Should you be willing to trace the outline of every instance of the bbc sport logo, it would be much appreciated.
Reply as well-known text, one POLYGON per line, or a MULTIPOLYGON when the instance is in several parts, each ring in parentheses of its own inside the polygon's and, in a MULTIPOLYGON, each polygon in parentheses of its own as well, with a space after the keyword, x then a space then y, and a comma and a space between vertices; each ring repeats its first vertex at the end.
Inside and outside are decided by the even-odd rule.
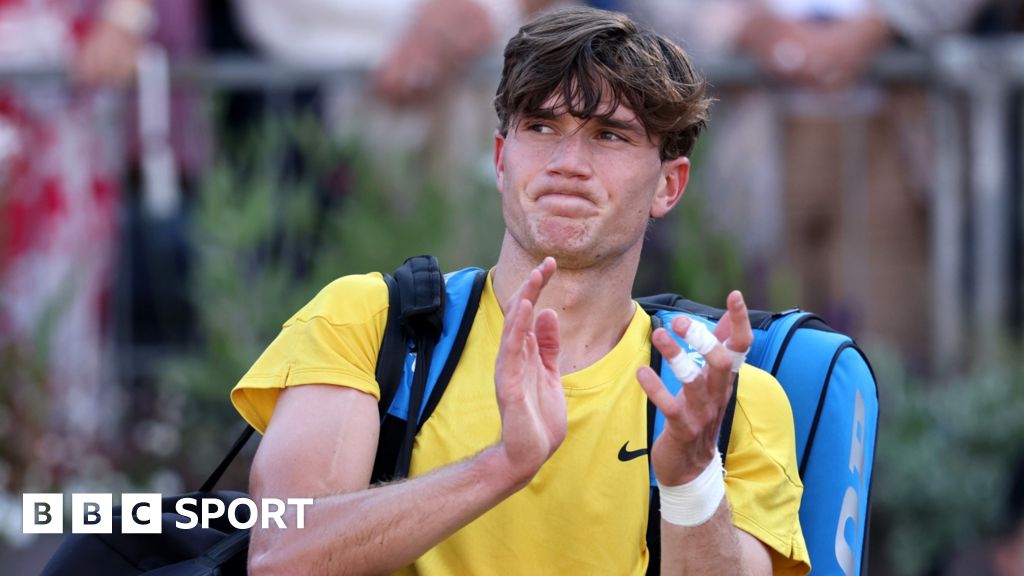
MULTIPOLYGON (((178 529, 208 528, 212 519, 225 518, 235 529, 248 529, 261 522, 261 528, 269 528, 272 520, 278 528, 289 528, 285 518, 294 520, 294 529, 304 529, 305 507, 313 503, 313 498, 262 499, 258 502, 246 497, 238 497, 226 505, 221 500, 213 498, 180 498, 173 511, 185 519, 174 522, 178 529), (294 515, 287 515, 289 507, 294 507, 294 515)), ((72 534, 112 534, 114 516, 113 495, 108 493, 71 493, 70 517, 72 534)), ((64 530, 65 495, 60 493, 24 493, 23 498, 23 534, 62 534, 64 530)), ((120 532, 127 534, 159 534, 162 530, 162 495, 151 493, 126 493, 121 496, 121 515, 120 532)))

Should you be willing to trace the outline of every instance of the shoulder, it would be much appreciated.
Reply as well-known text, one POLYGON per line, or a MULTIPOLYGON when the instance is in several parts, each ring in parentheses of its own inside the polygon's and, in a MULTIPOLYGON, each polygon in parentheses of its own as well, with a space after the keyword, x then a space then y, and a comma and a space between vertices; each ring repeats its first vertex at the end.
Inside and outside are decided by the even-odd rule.
POLYGON ((737 400, 726 460, 726 483, 734 524, 771 548, 774 569, 777 574, 805 574, 809 567, 809 559, 799 520, 799 510, 803 489, 796 460, 794 423, 790 403, 784 389, 772 375, 751 365, 744 365, 741 370, 737 392, 737 400))
POLYGON ((323 288, 313 299, 300 309, 285 323, 286 327, 293 324, 320 320, 336 326, 352 324, 363 324, 374 320, 387 311, 389 303, 389 291, 382 274, 375 272, 366 274, 344 276, 333 281, 323 288))
POLYGON ((231 398, 236 408, 258 430, 263 431, 269 423, 280 392, 285 388, 308 384, 333 384, 354 389, 379 398, 379 390, 375 378, 375 369, 381 340, 386 328, 389 298, 387 285, 379 273, 342 277, 330 283, 286 322, 277 336, 256 360, 232 391, 231 398))
POLYGON ((750 365, 743 365, 738 383, 736 409, 734 424, 760 444, 772 459, 777 459, 782 468, 788 468, 791 464, 791 447, 795 445, 795 433, 792 409, 788 397, 780 384, 770 373, 750 365))

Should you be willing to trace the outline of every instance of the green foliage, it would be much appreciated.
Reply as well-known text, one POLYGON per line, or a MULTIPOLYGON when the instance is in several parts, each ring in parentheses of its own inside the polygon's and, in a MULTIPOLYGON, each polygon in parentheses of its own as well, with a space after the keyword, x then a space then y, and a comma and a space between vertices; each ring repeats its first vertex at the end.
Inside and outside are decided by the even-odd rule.
MULTIPOLYGON (((49 368, 53 361, 53 334, 66 311, 75 283, 69 274, 62 282, 56 295, 44 306, 32 333, 22 340, 14 331, 0 335, 0 388, 0 494, 7 492, 15 494, 25 490, 48 490, 57 487, 60 480, 58 470, 39 464, 39 441, 61 415, 55 415, 52 406, 54 391, 49 368)), ((11 325, 14 321, 2 317, 9 303, 4 301, 5 296, 0 290, 0 325, 11 325)))
MULTIPOLYGON (((671 238, 670 247, 672 263, 670 269, 660 271, 668 276, 671 291, 681 294, 690 299, 716 306, 724 306, 727 294, 734 289, 746 290, 744 283, 743 259, 738 242, 727 233, 712 226, 709 213, 712 208, 709 199, 713 193, 702 180, 694 175, 682 200, 666 218, 655 225, 670 230, 665 233, 671 238)), ((710 134, 701 139, 691 159, 694 167, 702 166, 702 158, 709 146, 708 141, 714 135, 710 134)))
POLYGON ((676 241, 674 245, 673 265, 668 272, 674 290, 693 300, 720 307, 724 306, 727 294, 733 289, 742 289, 743 265, 738 245, 731 237, 708 226, 707 221, 708 206, 706 197, 699 189, 685 198, 684 203, 676 209, 668 222, 676 228, 676 241))
POLYGON ((190 485, 211 468, 241 425, 227 397, 230 390, 280 330, 281 324, 333 279, 346 274, 392 270, 409 256, 424 253, 436 254, 445 270, 472 264, 484 265, 496 259, 500 226, 498 211, 480 208, 499 201, 483 182, 475 182, 457 200, 434 182, 395 179, 392 174, 416 174, 411 160, 392 160, 388 167, 369 161, 355 144, 336 144, 312 121, 302 120, 265 126, 220 158, 202 181, 192 216, 195 257, 191 296, 196 312, 197 346, 166 363, 161 370, 163 394, 178 399, 179 411, 164 416, 183 434, 180 445, 190 447, 173 466, 185 473, 190 485), (488 230, 491 242, 465 237, 479 230, 488 230))
POLYGON ((997 527, 1008 490, 1007 470, 1011 459, 1024 447, 1024 361, 1008 361, 967 376, 930 384, 909 376, 897 360, 878 349, 871 354, 880 384, 881 419, 872 498, 874 535, 882 553, 897 576, 922 574, 935 560, 952 553, 960 544, 989 535, 997 527))

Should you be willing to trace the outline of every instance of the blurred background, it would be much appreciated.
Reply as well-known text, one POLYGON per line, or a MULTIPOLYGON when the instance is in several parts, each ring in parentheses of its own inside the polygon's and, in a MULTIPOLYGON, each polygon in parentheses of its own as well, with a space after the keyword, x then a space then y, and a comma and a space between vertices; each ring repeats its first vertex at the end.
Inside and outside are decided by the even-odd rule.
MULTIPOLYGON (((390 271, 411 254, 436 253, 445 269, 494 263, 502 227, 492 168, 493 98, 503 43, 531 13, 560 4, 548 0, 302 0, 0 0, 0 563, 8 574, 36 574, 60 540, 21 534, 21 495, 25 492, 177 492, 197 488, 244 425, 228 402, 228 392, 291 314, 334 277, 372 270, 390 271)), ((1024 6, 1017 0, 609 0, 590 4, 629 13, 679 40, 711 82, 715 103, 709 130, 694 155, 693 180, 681 206, 650 233, 636 294, 672 291, 719 306, 730 288, 741 288, 754 308, 808 308, 857 338, 872 360, 881 392, 881 428, 873 482, 869 573, 888 575, 1024 574, 1024 361, 1020 355, 1024 286, 1024 172, 1024 6)), ((245 489, 247 461, 231 469, 220 487, 245 489)))

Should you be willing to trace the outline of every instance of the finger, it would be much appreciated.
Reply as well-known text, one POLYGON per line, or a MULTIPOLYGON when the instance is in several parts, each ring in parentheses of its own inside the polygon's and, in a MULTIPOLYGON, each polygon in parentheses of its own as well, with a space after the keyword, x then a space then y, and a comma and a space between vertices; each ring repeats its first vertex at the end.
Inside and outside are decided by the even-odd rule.
POLYGON ((652 341, 654 345, 661 354, 664 359, 671 360, 683 352, 682 348, 676 340, 663 328, 658 328, 652 335, 652 341))
POLYGON ((637 370, 637 378, 645 393, 658 410, 662 412, 667 419, 676 419, 681 415, 685 401, 681 397, 677 398, 667 389, 658 375, 648 366, 643 366, 637 370))
POLYGON ((690 319, 685 317, 677 317, 672 324, 673 331, 680 335, 689 346, 700 354, 705 356, 719 344, 719 341, 703 323, 699 322, 694 322, 690 319))
MULTIPOLYGON (((703 355, 707 364, 707 369, 695 373, 690 366, 689 379, 682 391, 691 409, 701 414, 706 418, 712 418, 719 411, 724 389, 728 385, 732 362, 732 355, 703 324, 684 317, 677 317, 672 324, 672 329, 683 338, 693 348, 703 355)), ((680 357, 669 361, 680 380, 686 380, 673 365, 673 361, 681 364, 684 357, 680 357)), ((681 366, 683 370, 689 367, 681 366)))
MULTIPOLYGON (((520 302, 525 299, 535 305, 540 293, 554 274, 557 267, 554 258, 548 256, 535 268, 531 270, 528 276, 506 302, 504 308, 505 313, 508 318, 513 317, 520 302)), ((506 322, 506 330, 508 325, 506 322)))
POLYGON ((528 300, 524 299, 523 295, 527 290, 530 284, 537 282, 538 283, 542 281, 542 277, 537 270, 532 270, 526 279, 506 302, 504 308, 506 319, 503 331, 504 335, 510 332, 523 302, 528 300))
POLYGON ((539 270, 539 266, 531 270, 523 281, 509 297, 504 303, 503 307, 507 313, 512 308, 524 297, 530 284, 536 281, 540 282, 543 281, 543 275, 539 270))
POLYGON ((551 257, 546 257, 536 268, 541 278, 538 284, 531 283, 526 286, 522 297, 528 299, 535 305, 540 294, 553 276, 557 267, 555 260, 551 257))
POLYGON ((719 410, 719 403, 715 400, 719 396, 717 388, 713 384, 717 375, 710 374, 708 370, 703 370, 694 380, 683 387, 680 395, 686 402, 691 412, 699 418, 706 420, 714 418, 719 410))
POLYGON ((538 314, 535 323, 534 330, 537 338, 539 355, 543 364, 548 371, 557 375, 559 371, 560 342, 558 320, 557 314, 553 310, 545 309, 538 314))
POLYGON ((746 353, 753 342, 753 335, 749 317, 749 313, 742 295, 739 291, 733 291, 730 295, 728 301, 728 306, 731 324, 731 333, 728 337, 729 341, 729 348, 735 352, 746 353))
POLYGON ((505 348, 506 356, 510 361, 517 362, 521 362, 525 359, 526 347, 525 345, 529 331, 530 319, 532 315, 532 304, 525 300, 523 300, 518 308, 515 316, 510 319, 506 324, 510 324, 509 330, 503 339, 503 347, 505 348))

